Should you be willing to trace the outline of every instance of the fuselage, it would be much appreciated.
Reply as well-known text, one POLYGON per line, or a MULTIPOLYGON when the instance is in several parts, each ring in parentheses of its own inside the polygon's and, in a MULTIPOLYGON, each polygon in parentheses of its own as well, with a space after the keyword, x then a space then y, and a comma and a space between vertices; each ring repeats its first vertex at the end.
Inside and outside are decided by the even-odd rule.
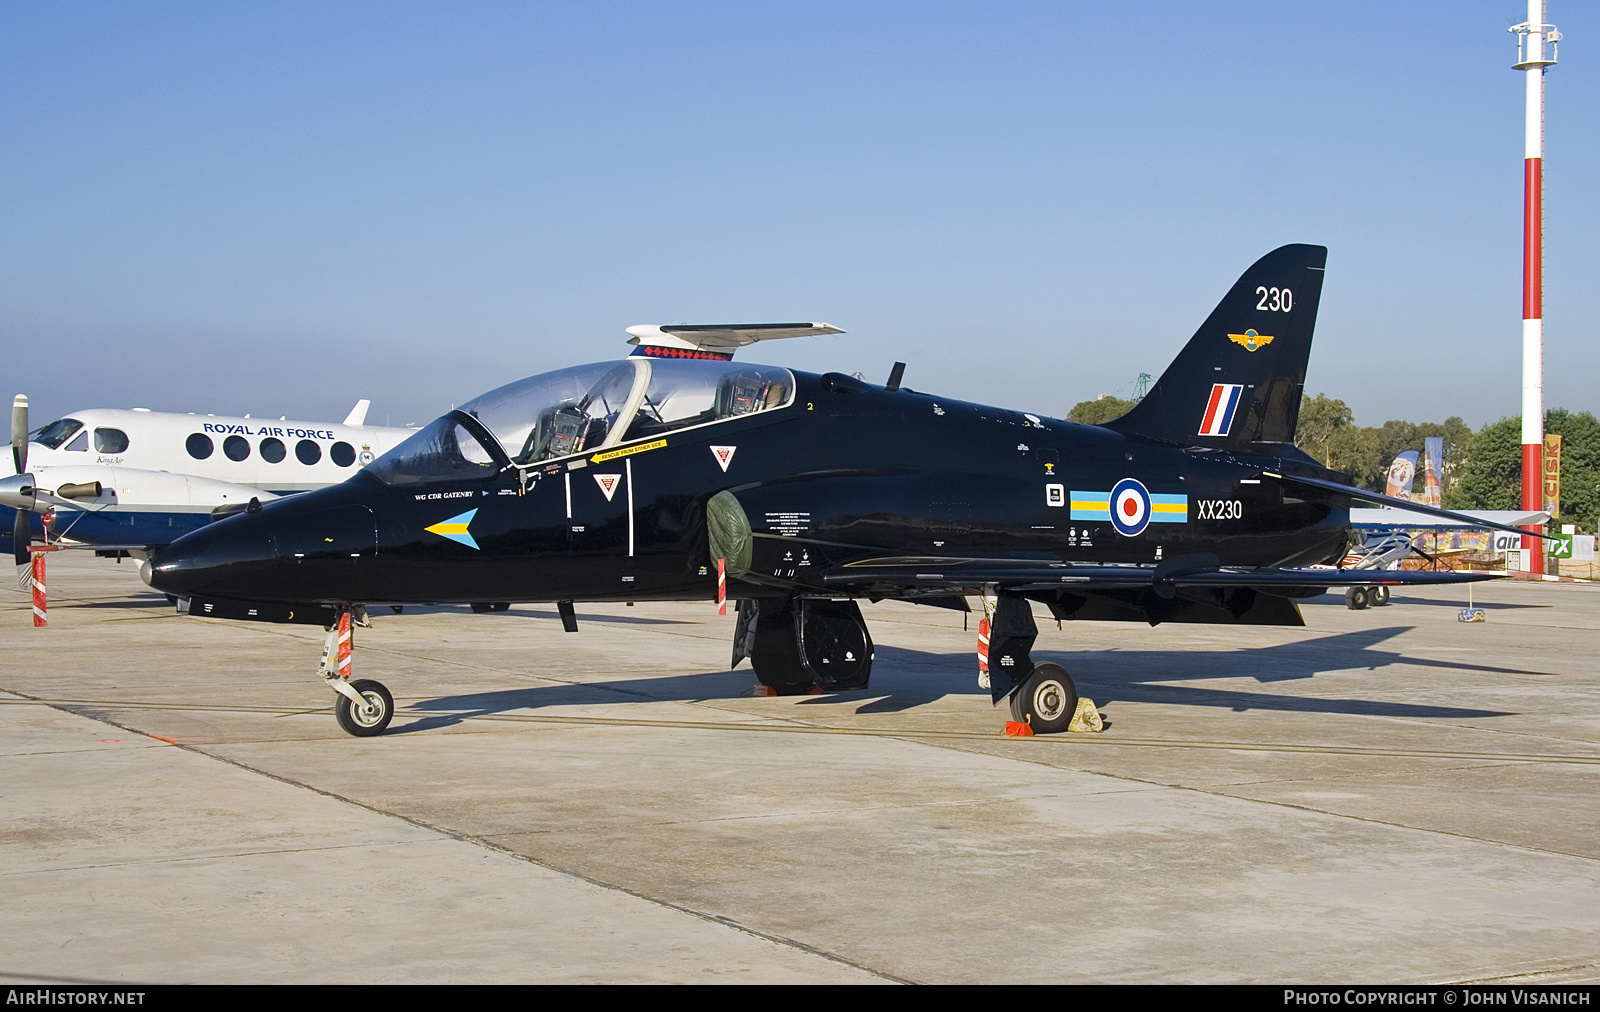
MULTIPOLYGON (((39 487, 52 490, 64 484, 101 484, 101 496, 79 498, 71 505, 56 504, 51 538, 95 547, 161 545, 210 523, 214 508, 247 501, 253 494, 285 495, 339 483, 410 436, 414 430, 406 428, 112 409, 86 409, 41 426, 30 435, 26 468, 39 487)), ((0 509, 1 536, 9 544, 14 514, 9 507, 0 509)), ((6 453, 0 478, 14 474, 12 455, 6 453)), ((36 538, 45 535, 41 520, 36 514, 31 521, 36 538)))
MULTIPOLYGON (((57 467, 103 466, 190 475, 279 493, 304 491, 336 483, 407 438, 415 430, 397 427, 340 424, 101 408, 74 412, 31 433, 27 461, 30 472, 57 467)), ((1 467, 12 474, 9 459, 1 467)))
MULTIPOLYGON (((534 445, 543 421, 466 455, 471 466, 395 467, 378 464, 336 486, 277 501, 183 537, 153 558, 152 584, 166 593, 261 601, 379 603, 502 601, 702 599, 716 596, 719 557, 729 569, 729 596, 827 595, 820 574, 855 560, 892 555, 919 559, 971 557, 1148 565, 1190 554, 1211 553, 1226 566, 1297 566, 1337 559, 1347 542, 1348 516, 1335 506, 1286 497, 1279 484, 1259 481, 1261 470, 1287 466, 1281 458, 1161 445, 1101 428, 867 383, 837 374, 816 375, 757 367, 789 377, 782 401, 742 413, 701 412, 673 419, 639 394, 618 393, 609 439, 569 452, 519 453, 518 444, 534 445), (750 546, 735 567, 707 506, 717 493, 741 515, 750 546)), ((483 436, 469 414, 422 431, 483 436)), ((402 461, 424 459, 413 443, 394 451, 402 461)))

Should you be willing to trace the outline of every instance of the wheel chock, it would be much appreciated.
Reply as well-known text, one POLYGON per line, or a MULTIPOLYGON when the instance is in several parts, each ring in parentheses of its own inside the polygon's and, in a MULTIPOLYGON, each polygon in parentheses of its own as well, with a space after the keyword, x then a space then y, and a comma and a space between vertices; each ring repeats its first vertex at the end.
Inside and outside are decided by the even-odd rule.
POLYGON ((758 683, 739 694, 742 697, 748 698, 755 697, 774 697, 778 694, 775 688, 762 684, 758 683))
POLYGON ((1100 732, 1104 730, 1104 723, 1101 715, 1091 699, 1081 697, 1073 718, 1067 729, 1071 732, 1100 732))
POLYGON ((1016 736, 1020 737, 1031 736, 1035 734, 1029 723, 1025 722, 1011 721, 1007 721, 1004 732, 1004 736, 1016 736))

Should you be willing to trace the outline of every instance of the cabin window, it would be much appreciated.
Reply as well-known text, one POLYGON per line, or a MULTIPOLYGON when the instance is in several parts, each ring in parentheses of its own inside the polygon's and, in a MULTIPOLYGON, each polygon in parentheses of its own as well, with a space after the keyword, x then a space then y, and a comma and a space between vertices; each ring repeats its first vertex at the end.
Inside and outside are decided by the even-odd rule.
POLYGON ((322 452, 318 443, 308 439, 303 439, 296 444, 295 451, 296 458, 303 464, 308 466, 317 464, 321 460, 322 452))
POLYGON ((329 457, 333 463, 340 467, 349 467, 353 465, 356 457, 355 449, 347 442, 340 441, 333 444, 329 450, 329 457))
POLYGON ((118 454, 126 451, 130 440, 124 431, 116 428, 101 427, 94 430, 94 441, 96 452, 110 454, 118 454))
POLYGON ((285 444, 279 439, 275 437, 269 437, 262 440, 259 445, 259 451, 262 458, 270 463, 278 463, 284 460, 287 454, 285 444))
POLYGON ((203 460, 209 458, 214 450, 214 444, 210 437, 202 433, 193 433, 186 439, 186 450, 192 458, 203 460))
POLYGON ((251 448, 249 441, 238 435, 231 435, 224 440, 223 448, 225 454, 229 459, 237 462, 246 460, 250 456, 251 448))

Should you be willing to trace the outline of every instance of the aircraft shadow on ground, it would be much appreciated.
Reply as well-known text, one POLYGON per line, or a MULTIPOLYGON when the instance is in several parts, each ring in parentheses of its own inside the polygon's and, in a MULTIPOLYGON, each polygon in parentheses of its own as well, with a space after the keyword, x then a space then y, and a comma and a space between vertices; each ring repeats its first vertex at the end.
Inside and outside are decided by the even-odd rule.
POLYGON ((58 605, 54 604, 50 607, 97 609, 174 609, 174 605, 158 594, 121 599, 65 602, 58 605))
MULTIPOLYGON (((1542 673, 1456 661, 1416 658, 1378 646, 1410 627, 1391 627, 1336 634, 1291 644, 1215 651, 1165 650, 1049 650, 1047 635, 1033 651, 1035 661, 1056 661, 1073 674, 1080 691, 1102 707, 1118 702, 1142 702, 1232 709, 1428 718, 1477 718, 1509 715, 1509 711, 1405 703, 1383 700, 1249 692, 1166 682, 1248 677, 1263 683, 1313 679, 1321 673, 1365 668, 1373 672, 1401 664, 1466 673, 1529 674, 1542 673)), ((753 672, 744 666, 737 670, 532 687, 444 697, 416 702, 415 710, 435 711, 389 733, 420 731, 455 724, 467 718, 527 709, 639 702, 704 702, 734 698, 755 683, 753 672)), ((870 689, 826 694, 797 701, 800 706, 850 706, 856 714, 897 713, 952 695, 988 696, 977 684, 973 653, 941 653, 878 645, 870 689)))

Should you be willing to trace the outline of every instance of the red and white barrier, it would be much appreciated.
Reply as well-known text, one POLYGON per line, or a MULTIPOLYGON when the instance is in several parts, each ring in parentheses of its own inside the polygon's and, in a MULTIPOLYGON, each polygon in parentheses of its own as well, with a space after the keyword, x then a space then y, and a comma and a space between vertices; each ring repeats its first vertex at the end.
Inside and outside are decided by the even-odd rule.
POLYGON ((31 559, 31 579, 33 622, 34 627, 47 627, 47 599, 45 577, 45 553, 35 551, 31 559))
POLYGON ((57 545, 43 544, 45 545, 31 545, 28 549, 32 554, 29 571, 29 581, 32 597, 33 625, 39 627, 47 627, 47 601, 45 557, 47 553, 61 550, 57 545))
POLYGON ((727 615, 726 596, 726 570, 725 559, 719 557, 717 561, 718 571, 718 615, 727 615))

